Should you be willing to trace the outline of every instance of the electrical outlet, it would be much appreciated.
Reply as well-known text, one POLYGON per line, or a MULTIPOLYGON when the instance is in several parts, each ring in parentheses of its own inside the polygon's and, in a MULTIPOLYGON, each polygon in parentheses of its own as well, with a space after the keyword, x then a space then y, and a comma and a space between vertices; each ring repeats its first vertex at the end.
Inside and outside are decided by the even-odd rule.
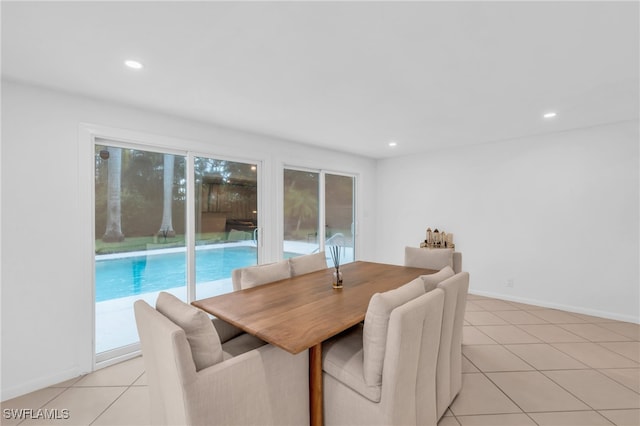
POLYGON ((506 283, 506 287, 510 288, 514 288, 514 281, 516 281, 512 278, 508 279, 507 279, 506 283))

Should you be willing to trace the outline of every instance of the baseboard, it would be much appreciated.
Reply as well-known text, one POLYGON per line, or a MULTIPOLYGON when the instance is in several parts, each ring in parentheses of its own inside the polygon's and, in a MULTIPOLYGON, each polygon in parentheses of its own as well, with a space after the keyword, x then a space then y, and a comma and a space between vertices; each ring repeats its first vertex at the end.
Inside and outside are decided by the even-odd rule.
POLYGON ((49 387, 68 380, 76 378, 90 372, 83 372, 78 368, 71 369, 34 380, 12 387, 6 389, 2 389, 1 394, 1 401, 5 401, 11 399, 45 388, 49 387))
POLYGON ((591 309, 569 305, 565 305, 551 302, 525 298, 483 291, 469 289, 469 294, 471 294, 509 301, 517 302, 527 304, 548 308, 558 309, 564 311, 588 315, 603 318, 626 322, 640 324, 640 318, 631 316, 623 315, 616 313, 591 309))

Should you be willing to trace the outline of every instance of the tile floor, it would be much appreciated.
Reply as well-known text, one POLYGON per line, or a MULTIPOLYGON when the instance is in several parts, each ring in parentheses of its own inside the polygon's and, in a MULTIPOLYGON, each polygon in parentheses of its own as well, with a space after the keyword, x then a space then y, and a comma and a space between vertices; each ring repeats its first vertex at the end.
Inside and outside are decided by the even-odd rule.
MULTIPOLYGON (((463 356, 463 389, 440 422, 438 426, 507 426, 536 425, 543 426, 598 425, 640 426, 640 325, 610 320, 477 296, 469 295, 465 319, 463 356)), ((125 425, 140 426, 149 424, 148 398, 142 358, 138 358, 2 403, 2 425, 30 425, 37 424, 114 426, 125 425), (51 421, 28 419, 20 421, 5 418, 5 408, 48 409, 68 409, 69 419, 51 421)))

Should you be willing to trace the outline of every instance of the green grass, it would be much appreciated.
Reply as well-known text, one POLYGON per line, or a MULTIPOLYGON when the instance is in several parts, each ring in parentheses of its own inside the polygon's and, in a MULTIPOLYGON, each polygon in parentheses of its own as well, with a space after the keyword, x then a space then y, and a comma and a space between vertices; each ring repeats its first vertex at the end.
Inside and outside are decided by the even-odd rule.
MULTIPOLYGON (((141 237, 125 237, 125 241, 119 242, 107 243, 98 238, 95 242, 95 254, 101 255, 105 254, 122 253, 145 250, 149 249, 148 245, 153 245, 153 248, 159 248, 180 247, 185 245, 185 238, 183 234, 179 234, 174 237, 166 237, 166 243, 164 237, 143 236, 141 237)), ((227 237, 226 233, 221 232, 211 233, 198 234, 196 237, 198 245, 226 241, 227 237)))

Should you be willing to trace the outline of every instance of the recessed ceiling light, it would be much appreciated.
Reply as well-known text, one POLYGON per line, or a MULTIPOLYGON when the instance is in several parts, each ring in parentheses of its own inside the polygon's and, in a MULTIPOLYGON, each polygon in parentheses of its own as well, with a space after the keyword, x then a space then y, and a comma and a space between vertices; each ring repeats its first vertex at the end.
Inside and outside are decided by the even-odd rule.
POLYGON ((142 63, 139 62, 134 60, 127 60, 124 62, 127 67, 138 70, 138 69, 142 69, 143 67, 142 63))
POLYGON ((390 141, 388 144, 389 147, 395 147, 397 146, 397 142, 393 141, 390 141))
POLYGON ((557 116, 557 113, 555 112, 548 112, 543 115, 544 118, 553 118, 557 116))

